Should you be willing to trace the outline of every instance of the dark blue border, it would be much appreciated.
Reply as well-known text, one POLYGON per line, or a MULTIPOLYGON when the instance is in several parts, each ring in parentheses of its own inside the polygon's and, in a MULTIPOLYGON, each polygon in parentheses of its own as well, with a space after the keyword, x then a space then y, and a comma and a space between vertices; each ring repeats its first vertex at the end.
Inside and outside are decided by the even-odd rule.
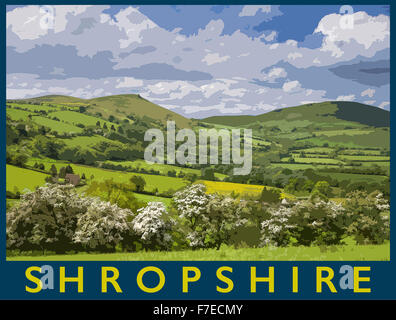
MULTIPOLYGON (((383 262, 373 261, 335 261, 313 262, 304 261, 294 262, 245 261, 241 262, 234 261, 204 262, 193 261, 189 262, 170 261, 166 262, 151 262, 147 261, 133 262, 7 262, 5 248, 5 220, 6 204, 5 200, 6 184, 2 183, 0 187, 2 199, 0 206, 2 214, 0 228, 1 239, 0 254, 0 299, 161 299, 295 299, 396 299, 396 265, 392 260, 383 262), (354 293, 349 290, 342 290, 336 285, 338 293, 330 293, 325 286, 322 293, 316 293, 316 266, 327 266, 333 268, 336 274, 335 279, 339 279, 338 271, 341 266, 346 264, 354 266, 370 266, 372 271, 361 276, 370 276, 371 280, 369 285, 372 293, 354 293), (25 269, 31 266, 41 266, 45 264, 51 265, 55 271, 55 290, 44 290, 37 294, 33 294, 25 292, 25 285, 30 284, 25 277, 25 269), (166 277, 165 287, 159 292, 154 294, 148 294, 141 291, 136 284, 136 275, 141 268, 152 265, 162 269, 166 277), (124 293, 116 294, 111 288, 107 294, 100 292, 101 280, 101 266, 113 266, 119 269, 120 274, 119 283, 124 293), (77 285, 68 283, 66 293, 59 293, 59 266, 66 266, 67 276, 76 276, 77 266, 84 266, 84 293, 77 293, 77 285), (275 293, 268 293, 268 288, 266 284, 257 284, 257 293, 250 293, 250 266, 257 266, 257 276, 266 276, 270 265, 275 267, 275 293), (216 277, 216 269, 221 266, 229 266, 233 268, 232 278, 234 282, 234 290, 226 295, 216 292, 216 285, 223 285, 216 277), (199 282, 190 284, 190 293, 182 293, 181 280, 181 271, 183 266, 195 266, 201 269, 202 276, 199 282), (291 293, 291 272, 292 266, 298 266, 300 271, 299 280, 299 293, 291 293)), ((39 4, 119 4, 236 4, 263 4, 263 1, 226 1, 222 0, 210 1, 202 1, 192 0, 184 2, 175 0, 129 1, 122 0, 114 1, 109 0, 87 1, 25 1, 9 0, 1 4, 1 20, 3 24, 1 30, 2 47, 1 54, 1 97, 3 104, 0 115, 0 120, 4 125, 6 116, 5 108, 6 92, 6 27, 6 5, 39 4)), ((343 5, 365 4, 380 5, 373 0, 329 1, 301 0, 297 3, 293 1, 276 1, 265 2, 269 4, 343 5)), ((1 170, 0 177, 5 183, 6 179, 5 153, 6 129, 3 125, 0 135, 2 147, 1 152, 1 170)), ((394 96, 393 87, 393 72, 391 72, 391 102, 394 96)), ((394 199, 393 192, 395 183, 391 180, 391 204, 394 199)), ((391 5, 391 0, 381 1, 382 5, 391 5)), ((391 232, 391 243, 395 242, 395 232, 391 232)), ((395 256, 394 248, 391 244, 391 257, 395 256)), ((394 115, 391 111, 391 125, 394 121, 394 115)), ((391 36, 395 29, 391 22, 391 36)), ((395 141, 391 138, 391 151, 395 141)), ((391 18, 395 12, 391 6, 391 18)), ((391 159, 391 174, 393 170, 393 163, 391 159)), ((148 282, 156 280, 147 278, 148 282)), ((391 126, 391 137, 393 131, 391 126)))

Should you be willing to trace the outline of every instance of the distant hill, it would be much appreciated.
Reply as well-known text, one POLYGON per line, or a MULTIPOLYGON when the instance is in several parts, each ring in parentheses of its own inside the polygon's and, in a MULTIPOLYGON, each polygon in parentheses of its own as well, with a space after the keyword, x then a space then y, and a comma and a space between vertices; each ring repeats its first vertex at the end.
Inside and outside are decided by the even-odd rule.
POLYGON ((63 104, 87 106, 87 110, 91 113, 101 112, 103 118, 107 118, 111 115, 117 118, 123 119, 132 114, 141 117, 146 116, 164 123, 168 120, 174 120, 179 128, 191 127, 192 121, 184 117, 165 108, 159 106, 143 98, 139 95, 131 94, 122 94, 89 99, 82 99, 70 96, 56 95, 50 95, 27 99, 17 100, 21 102, 25 101, 63 104))
POLYGON ((249 116, 245 115, 237 116, 215 116, 203 119, 201 121, 215 124, 233 126, 250 126, 256 123, 260 123, 277 120, 285 120, 290 121, 307 120, 313 123, 329 123, 336 122, 340 120, 355 122, 365 125, 376 127, 389 127, 390 123, 390 112, 376 107, 354 102, 330 101, 331 102, 315 103, 275 110, 267 113, 255 116, 249 116))

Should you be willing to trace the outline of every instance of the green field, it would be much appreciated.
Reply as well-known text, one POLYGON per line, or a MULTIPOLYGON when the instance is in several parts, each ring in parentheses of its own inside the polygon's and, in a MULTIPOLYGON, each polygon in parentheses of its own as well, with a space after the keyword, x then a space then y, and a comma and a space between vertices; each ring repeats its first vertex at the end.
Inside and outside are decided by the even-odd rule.
POLYGON ((378 162, 386 161, 388 162, 390 161, 390 157, 388 156, 384 156, 366 155, 340 155, 339 157, 344 160, 348 160, 360 162, 367 162, 365 161, 378 162))
POLYGON ((33 190, 37 187, 45 184, 45 179, 48 175, 43 173, 30 170, 13 166, 6 164, 6 190, 14 192, 16 187, 21 193, 25 189, 33 190))
POLYGON ((134 193, 137 199, 146 203, 151 202, 160 202, 164 203, 167 208, 169 208, 172 200, 171 198, 157 197, 157 196, 142 194, 134 193))
POLYGON ((106 121, 100 118, 83 114, 78 112, 68 111, 56 111, 58 112, 54 112, 49 116, 59 118, 59 119, 72 124, 76 124, 80 123, 85 125, 86 126, 96 126, 97 121, 99 121, 102 128, 104 123, 106 123, 106 125, 109 129, 113 124, 116 129, 119 125, 106 121))
MULTIPOLYGON (((84 173, 89 183, 92 175, 96 181, 102 181, 108 179, 113 179, 118 182, 128 182, 130 178, 134 175, 140 176, 144 178, 147 184, 144 190, 152 191, 157 187, 159 192, 163 192, 170 189, 177 190, 187 185, 187 181, 178 178, 165 176, 134 173, 119 171, 98 168, 82 165, 70 164, 74 171, 74 173, 82 175, 84 173)), ((31 165, 36 162, 44 164, 47 169, 53 164, 54 164, 58 171, 62 167, 67 165, 69 163, 63 162, 57 162, 42 160, 35 159, 31 159, 28 164, 31 165)))
MULTIPOLYGON (((180 172, 195 174, 200 177, 201 171, 197 169, 186 168, 180 167, 174 165, 162 164, 150 164, 143 160, 136 160, 134 161, 105 161, 104 163, 115 165, 120 165, 124 167, 128 167, 137 169, 138 168, 143 168, 146 170, 152 169, 160 172, 161 174, 166 175, 169 171, 174 170, 177 174, 180 172)), ((221 180, 228 176, 220 173, 215 173, 215 177, 221 180)))
POLYGON ((89 148, 100 142, 106 142, 110 144, 111 145, 115 145, 122 146, 122 143, 118 141, 114 141, 98 135, 93 135, 95 136, 79 136, 71 138, 63 139, 60 141, 64 142, 67 146, 72 147, 76 147, 89 148))
POLYGON ((33 121, 38 124, 49 128, 53 131, 57 131, 57 132, 62 134, 65 133, 81 133, 82 129, 71 124, 60 121, 57 121, 40 116, 33 116, 33 121))
POLYGON ((334 246, 324 247, 286 247, 246 248, 236 249, 229 247, 222 246, 219 250, 209 249, 161 252, 152 251, 150 252, 125 253, 101 254, 90 254, 86 253, 65 255, 25 256, 13 256, 7 255, 7 261, 390 261, 390 243, 381 245, 367 245, 363 246, 353 245, 334 246))
POLYGON ((7 105, 11 105, 11 107, 17 107, 28 110, 34 112, 38 112, 43 111, 48 112, 52 112, 60 109, 60 107, 58 106, 39 105, 26 104, 20 103, 17 104, 13 103, 12 103, 7 103, 7 105))
POLYGON ((28 119, 29 114, 30 115, 34 115, 34 113, 22 110, 17 109, 7 108, 6 112, 7 116, 11 118, 13 121, 24 120, 28 119))
MULTIPOLYGON (((294 154, 293 153, 293 158, 296 163, 310 163, 314 164, 314 163, 330 165, 336 165, 345 164, 341 161, 336 159, 325 158, 321 157, 316 158, 304 157, 299 157, 298 155, 294 154)), ((282 162, 288 162, 290 158, 288 157, 286 157, 281 159, 282 162)))
POLYGON ((320 169, 331 167, 333 167, 328 165, 319 164, 313 163, 315 164, 294 163, 273 163, 269 166, 272 167, 278 167, 286 169, 297 170, 303 170, 315 168, 322 168, 320 169))
POLYGON ((328 137, 337 136, 350 136, 363 135, 370 134, 374 132, 374 130, 370 130, 368 129, 364 130, 360 129, 350 129, 346 130, 340 130, 320 131, 315 131, 314 134, 319 135, 324 135, 328 137))

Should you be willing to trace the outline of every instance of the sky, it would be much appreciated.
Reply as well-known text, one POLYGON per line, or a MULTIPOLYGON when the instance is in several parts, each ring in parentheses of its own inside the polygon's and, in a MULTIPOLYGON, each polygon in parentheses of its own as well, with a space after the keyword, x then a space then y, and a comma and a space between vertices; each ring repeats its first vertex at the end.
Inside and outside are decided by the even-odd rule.
POLYGON ((154 6, 93 6, 7 6, 7 99, 15 99, 57 94, 73 96, 86 99, 115 94, 137 94, 157 104, 190 118, 202 118, 215 115, 256 115, 282 108, 323 101, 354 101, 390 110, 390 19, 388 6, 354 6, 350 7, 314 5, 308 6, 249 5, 215 6, 154 6))

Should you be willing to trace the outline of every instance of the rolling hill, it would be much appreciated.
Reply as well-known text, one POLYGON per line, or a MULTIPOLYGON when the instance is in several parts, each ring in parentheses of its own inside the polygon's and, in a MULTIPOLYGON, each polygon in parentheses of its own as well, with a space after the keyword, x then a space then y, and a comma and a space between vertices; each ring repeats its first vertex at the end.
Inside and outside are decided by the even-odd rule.
POLYGON ((33 98, 17 100, 20 103, 28 102, 62 104, 69 106, 85 106, 88 112, 94 114, 98 113, 102 114, 102 117, 107 119, 111 115, 117 118, 124 119, 131 114, 139 117, 143 117, 145 116, 155 120, 158 120, 164 123, 168 120, 174 120, 179 128, 191 127, 192 121, 184 117, 165 108, 159 106, 143 98, 139 95, 131 94, 122 94, 89 99, 82 99, 69 96, 57 95, 50 95, 33 98))
POLYGON ((250 126, 255 123, 259 123, 271 121, 282 121, 295 122, 301 120, 308 121, 314 123, 327 123, 329 124, 344 121, 354 122, 369 126, 378 127, 389 127, 390 123, 390 112, 376 107, 354 102, 334 101, 329 102, 315 103, 275 110, 267 113, 255 116, 216 116, 202 119, 203 122, 231 126, 250 126))

